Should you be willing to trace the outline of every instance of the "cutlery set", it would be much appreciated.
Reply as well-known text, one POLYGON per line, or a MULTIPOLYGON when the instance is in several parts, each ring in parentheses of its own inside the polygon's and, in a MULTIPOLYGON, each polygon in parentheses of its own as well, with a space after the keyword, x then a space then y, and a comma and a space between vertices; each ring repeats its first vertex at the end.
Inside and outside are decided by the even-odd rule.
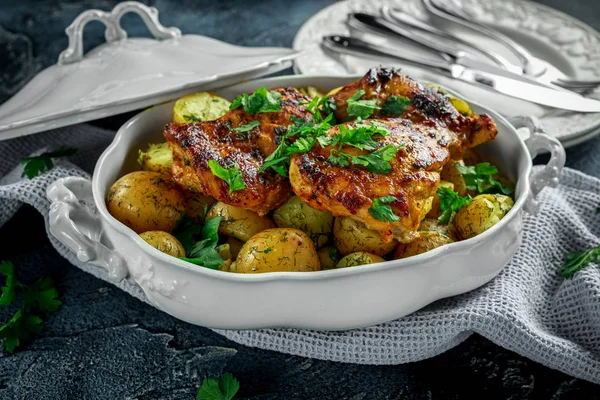
POLYGON ((584 97, 600 86, 600 80, 580 80, 569 77, 552 64, 533 55, 522 45, 500 32, 474 19, 452 1, 446 2, 439 0, 422 0, 423 6, 431 15, 442 19, 451 26, 459 27, 496 42, 507 49, 519 61, 516 65, 491 49, 465 40, 452 33, 431 25, 403 11, 386 6, 380 8, 380 15, 357 13, 348 14, 346 24, 350 30, 350 36, 333 35, 323 37, 322 48, 329 54, 336 56, 345 54, 363 58, 394 61, 438 72, 448 77, 490 90, 494 92, 554 108, 582 112, 600 112, 600 101, 584 97), (425 51, 429 57, 409 51, 398 44, 398 40, 409 43, 425 51), (370 39, 374 37, 388 40, 384 43, 370 39))

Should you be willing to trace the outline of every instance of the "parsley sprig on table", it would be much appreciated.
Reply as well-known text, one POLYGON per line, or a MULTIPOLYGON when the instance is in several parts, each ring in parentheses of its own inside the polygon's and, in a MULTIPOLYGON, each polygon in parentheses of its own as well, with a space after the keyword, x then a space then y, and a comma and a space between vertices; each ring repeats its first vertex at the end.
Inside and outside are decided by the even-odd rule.
POLYGON ((205 378, 197 394, 197 400, 232 400, 239 389, 239 383, 236 378, 235 379, 231 373, 226 373, 220 378, 205 378))
POLYGON ((600 246, 585 251, 575 252, 569 253, 567 256, 561 272, 562 276, 567 279, 573 277, 575 273, 579 271, 591 263, 596 263, 600 262, 600 246))
POLYGON ((185 261, 212 269, 217 269, 224 261, 216 249, 219 240, 218 233, 218 228, 222 218, 221 216, 215 217, 204 221, 198 224, 183 215, 171 233, 178 239, 185 249, 186 257, 179 258, 185 261))
POLYGON ((448 224, 451 220, 453 215, 457 212, 459 208, 465 205, 470 203, 473 199, 470 197, 462 197, 457 193, 446 187, 440 186, 436 192, 439 198, 440 202, 440 208, 441 214, 438 218, 439 222, 444 225, 448 224))
POLYGON ((233 110, 241 106, 242 106, 247 114, 252 114, 268 112, 279 112, 282 106, 281 95, 279 92, 269 91, 266 88, 262 87, 256 90, 255 92, 250 95, 246 93, 240 95, 236 97, 230 106, 230 110, 233 110))
POLYGON ((504 187, 501 182, 494 179, 493 176, 499 173, 498 169, 493 165, 485 161, 474 166, 463 166, 457 163, 455 167, 461 174, 466 183, 467 189, 477 191, 477 193, 486 194, 492 194, 499 193, 509 195, 515 191, 512 188, 504 187))
POLYGON ((22 176, 27 176, 30 180, 44 172, 53 168, 53 159, 63 157, 69 156, 75 153, 78 149, 61 146, 58 150, 43 153, 37 156, 23 158, 21 162, 24 166, 24 170, 22 176))
POLYGON ((393 211, 390 205, 386 204, 392 202, 397 201, 397 198, 393 196, 383 196, 385 197, 375 198, 372 205, 368 210, 371 215, 376 219, 385 222, 392 222, 396 221, 400 219, 393 211))
POLYGON ((43 330, 43 319, 39 316, 44 313, 57 311, 63 303, 58 298, 58 293, 51 278, 44 277, 29 285, 19 282, 15 274, 13 264, 9 261, 1 261, 0 266, 0 275, 5 276, 5 281, 0 298, 0 306, 7 306, 16 302, 19 296, 23 302, 11 319, 0 327, 0 336, 3 340, 2 347, 11 354, 18 347, 35 336, 43 330))
POLYGON ((225 181, 228 185, 230 194, 234 191, 242 190, 246 188, 243 178, 242 174, 238 165, 231 165, 227 167, 223 167, 215 160, 209 160, 208 165, 212 173, 217 177, 225 181))

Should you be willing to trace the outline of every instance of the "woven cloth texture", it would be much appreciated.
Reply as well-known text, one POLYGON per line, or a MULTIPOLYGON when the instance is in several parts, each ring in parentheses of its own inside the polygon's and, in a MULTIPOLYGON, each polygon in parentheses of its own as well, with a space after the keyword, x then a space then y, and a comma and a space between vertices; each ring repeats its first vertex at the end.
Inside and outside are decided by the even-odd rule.
MULTIPOLYGON (((368 328, 339 332, 314 331, 293 329, 272 329, 217 332, 238 343, 301 356, 343 362, 380 365, 412 362, 437 355, 455 346, 475 332, 502 346, 540 363, 579 378, 600 384, 600 267, 593 263, 570 279, 564 279, 560 274, 560 267, 566 253, 600 245, 600 215, 595 214, 600 198, 600 180, 569 169, 564 169, 558 189, 544 189, 540 196, 540 212, 536 215, 525 214, 523 244, 511 261, 493 281, 472 292, 435 302, 419 311, 395 321, 368 328)), ((77 175, 90 178, 96 159, 114 137, 114 132, 87 125, 78 125, 32 136, 0 142, 0 226, 10 218, 23 202, 34 206, 45 218, 47 232, 49 204, 45 192, 48 185, 61 177, 77 175), (22 177, 21 158, 47 150, 53 150, 63 145, 75 147, 80 150, 68 160, 57 160, 53 169, 31 180, 22 177)), ((58 252, 74 265, 108 282, 107 274, 98 268, 82 263, 62 244, 50 236, 51 242, 58 252)), ((116 286, 143 301, 148 301, 138 286, 123 281, 116 286)))

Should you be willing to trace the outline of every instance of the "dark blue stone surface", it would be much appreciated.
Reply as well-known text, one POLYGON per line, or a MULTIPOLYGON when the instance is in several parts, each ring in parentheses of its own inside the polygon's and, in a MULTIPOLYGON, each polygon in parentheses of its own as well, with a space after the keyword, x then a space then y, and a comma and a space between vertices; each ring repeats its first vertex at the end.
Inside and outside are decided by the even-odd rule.
MULTIPOLYGON (((549 369, 502 348, 476 335, 449 352, 429 360, 399 366, 362 366, 307 359, 237 345, 207 329, 190 325, 164 314, 70 265, 53 250, 45 235, 42 217, 29 207, 23 207, 11 221, 0 230, 0 259, 11 259, 17 267, 27 265, 32 267, 18 271, 24 281, 50 274, 55 278, 64 304, 60 311, 46 317, 46 331, 17 354, 0 356, 0 399, 193 399, 204 376, 216 376, 228 370, 242 383, 238 398, 257 399, 557 399, 600 399, 600 387, 549 369)), ((167 26, 178 26, 186 33, 205 34, 231 43, 250 46, 290 46, 297 30, 313 13, 333 2, 322 0, 298 1, 273 0, 257 1, 158 0, 147 2, 160 10, 160 21, 167 26)), ((110 0, 69 1, 65 0, 2 0, 0 4, 0 102, 7 99, 40 70, 54 63, 67 44, 64 28, 81 12, 91 8, 110 9, 118 1, 110 0)), ((600 177, 600 138, 568 150, 568 166, 600 177)), ((600 30, 600 9, 596 0, 542 0, 547 4, 573 15, 600 30)), ((85 41, 88 48, 103 42, 103 27, 97 22, 86 27, 85 41)), ((125 16, 124 23, 131 35, 149 35, 137 16, 125 16)), ((95 121, 98 125, 117 128, 129 115, 95 121)), ((11 310, 0 310, 0 320, 5 322, 11 310)))

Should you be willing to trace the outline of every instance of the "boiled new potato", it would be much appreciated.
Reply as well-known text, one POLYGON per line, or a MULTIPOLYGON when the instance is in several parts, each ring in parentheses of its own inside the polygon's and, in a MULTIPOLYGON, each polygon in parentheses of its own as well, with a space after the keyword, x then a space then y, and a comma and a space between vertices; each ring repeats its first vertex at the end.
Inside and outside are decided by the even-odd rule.
POLYGON ((356 252, 365 252, 381 256, 385 255, 394 249, 398 242, 394 240, 388 243, 382 243, 380 234, 376 231, 367 228, 364 224, 349 217, 336 217, 333 230, 334 238, 334 242, 335 246, 343 256, 356 252))
POLYGON ((140 234, 140 236, 142 239, 155 248, 164 253, 178 258, 185 257, 185 250, 183 246, 174 236, 169 233, 162 231, 148 231, 140 234))
POLYGON ((462 160, 451 160, 446 164, 445 164, 440 175, 442 181, 451 182, 454 186, 453 190, 463 197, 467 194, 467 187, 464 179, 459 171, 455 167, 456 164, 465 165, 462 160))
POLYGON ((463 115, 469 117, 472 113, 472 112, 469 105, 463 100, 449 95, 449 99, 451 103, 457 110, 459 112, 463 115))
POLYGON ((288 228, 273 228, 261 232, 251 237, 243 246, 236 260, 236 272, 243 273, 286 272, 293 272, 316 271, 320 270, 320 261, 314 245, 308 236, 300 230, 288 228))
POLYGON ((345 256, 337 263, 336 268, 343 268, 377 263, 386 261, 378 255, 372 254, 365 252, 355 252, 345 256))
POLYGON ((400 243, 396 248, 393 255, 394 259, 405 258, 424 253, 433 249, 453 242, 451 238, 435 231, 421 231, 417 237, 411 243, 400 243))
POLYGON ((229 110, 230 102, 222 98, 211 93, 203 92, 187 95, 177 100, 174 106, 173 113, 173 121, 181 123, 189 123, 215 120, 223 115, 229 110))
POLYGON ((138 158, 138 162, 142 167, 143 170, 159 172, 166 174, 171 174, 171 168, 173 161, 173 154, 167 143, 160 143, 158 144, 150 144, 146 152, 139 150, 138 158))
POLYGON ((285 203, 274 211, 273 218, 278 227, 282 227, 299 229, 308 234, 318 249, 327 243, 333 228, 333 215, 329 212, 325 212, 312 208, 304 203, 298 196, 293 196, 285 203))
POLYGON ((193 222, 200 223, 203 221, 205 215, 210 208, 216 201, 214 198, 196 193, 189 192, 185 192, 185 211, 186 217, 190 218, 195 221, 193 222))
MULTIPOLYGON (((436 218, 440 216, 441 215, 440 206, 440 202, 439 197, 436 193, 433 197, 433 200, 432 205, 430 210, 427 214, 427 218, 436 218)), ((441 180, 443 181, 440 181, 439 187, 444 187, 454 191, 454 184, 450 182, 441 180)))
POLYGON ((132 229, 138 234, 149 231, 161 231, 170 232, 185 209, 185 203, 184 196, 178 187, 170 178, 158 172, 146 171, 136 171, 123 176, 111 186, 106 195, 106 202, 109 213, 118 220, 132 229))
POLYGON ((425 218, 421 223, 418 230, 421 231, 430 231, 437 232, 443 235, 450 237, 449 233, 449 229, 448 225, 444 225, 440 224, 437 217, 435 218, 425 218))
POLYGON ((265 216, 260 216, 255 212, 245 209, 229 205, 222 202, 217 202, 212 206, 207 215, 207 220, 221 215, 222 219, 219 228, 219 233, 233 237, 244 242, 248 240, 256 234, 267 229, 276 227, 271 219, 265 216))
POLYGON ((216 246, 216 250, 219 254, 220 256, 223 260, 227 260, 232 258, 232 255, 231 250, 229 244, 228 245, 227 243, 216 246))
POLYGON ((237 257, 240 251, 244 244, 244 242, 238 240, 231 236, 227 236, 227 243, 229 246, 231 254, 231 256, 233 260, 237 259, 237 257))
POLYGON ((486 194, 476 196, 472 202, 460 208, 455 215, 453 222, 453 230, 456 236, 460 240, 468 239, 475 236, 485 231, 501 220, 514 205, 513 200, 508 196, 496 194, 486 194))
POLYGON ((333 246, 329 245, 321 248, 317 251, 320 260, 321 270, 336 269, 336 257, 332 254, 333 246))

